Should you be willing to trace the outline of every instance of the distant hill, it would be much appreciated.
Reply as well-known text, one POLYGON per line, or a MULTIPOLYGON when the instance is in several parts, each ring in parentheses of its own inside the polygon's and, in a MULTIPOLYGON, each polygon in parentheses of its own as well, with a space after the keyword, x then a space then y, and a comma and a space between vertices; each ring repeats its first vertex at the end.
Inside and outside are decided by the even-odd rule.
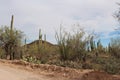
MULTIPOLYGON (((42 44, 43 46, 45 43, 46 46, 51 47, 57 47, 57 45, 55 44, 53 44, 47 41, 41 40, 43 41, 40 41, 42 44)), ((36 40, 32 42, 27 44, 28 48, 30 46, 36 45, 34 44, 39 44, 39 41, 40 40, 36 40)))
POLYGON ((56 59, 56 58, 58 55, 58 51, 57 50, 58 46, 49 42, 42 40, 43 41, 36 40, 28 44, 24 45, 24 47, 25 53, 22 55, 27 56, 33 56, 40 60, 40 61, 44 63, 45 62, 51 61, 55 59, 56 59), (38 50, 39 41, 40 43, 40 47, 38 50))

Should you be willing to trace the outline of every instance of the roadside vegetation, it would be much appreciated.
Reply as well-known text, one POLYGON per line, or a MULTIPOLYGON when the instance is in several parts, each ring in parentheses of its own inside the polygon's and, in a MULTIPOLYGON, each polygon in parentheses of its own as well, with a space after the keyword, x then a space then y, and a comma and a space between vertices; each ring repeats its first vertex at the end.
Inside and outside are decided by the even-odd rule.
MULTIPOLYGON (((102 44, 100 39, 98 40, 95 39, 96 35, 87 33, 84 29, 80 27, 73 31, 69 32, 66 31, 62 28, 64 27, 60 27, 59 31, 56 31, 55 37, 57 42, 57 44, 52 44, 46 41, 46 35, 43 35, 41 30, 39 30, 38 38, 39 39, 32 42, 33 43, 26 44, 26 41, 27 39, 24 40, 24 36, 22 31, 15 29, 13 25, 14 20, 14 16, 12 16, 11 22, 11 26, 4 26, 0 27, 0 58, 3 59, 10 59, 8 60, 20 59, 29 62, 39 64, 47 64, 56 65, 64 67, 69 67, 79 69, 93 69, 99 71, 104 71, 111 74, 120 74, 120 36, 113 38, 111 40, 107 47, 104 47, 102 44)), ((115 18, 120 22, 120 10, 115 14, 115 18)), ((117 31, 119 32, 120 30, 118 27, 117 31)))

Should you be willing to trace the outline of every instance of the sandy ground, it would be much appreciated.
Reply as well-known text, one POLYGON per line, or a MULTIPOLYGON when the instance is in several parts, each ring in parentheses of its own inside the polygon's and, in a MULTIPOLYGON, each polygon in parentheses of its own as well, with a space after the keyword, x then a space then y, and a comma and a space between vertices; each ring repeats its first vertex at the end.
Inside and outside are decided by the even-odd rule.
POLYGON ((26 64, 28 65, 22 64, 20 64, 25 62, 17 61, 1 60, 0 61, 0 80, 76 80, 76 77, 80 77, 79 78, 84 74, 90 72, 87 70, 82 70, 84 71, 67 68, 60 67, 58 66, 50 65, 44 64, 46 65, 41 64, 38 68, 37 66, 35 67, 36 66, 32 67, 30 65, 32 64, 26 64))
POLYGON ((12 67, 8 65, 0 63, 0 80, 55 80, 55 78, 48 77, 43 75, 39 75, 35 73, 21 69, 18 69, 14 67, 12 67))
POLYGON ((116 75, 114 78, 113 76, 106 73, 97 71, 89 70, 78 70, 74 69, 66 68, 61 67, 52 65, 42 65, 42 64, 38 66, 29 67, 33 64, 26 64, 28 65, 22 64, 21 65, 21 61, 14 61, 0 60, 0 80, 120 80, 120 75, 116 75))

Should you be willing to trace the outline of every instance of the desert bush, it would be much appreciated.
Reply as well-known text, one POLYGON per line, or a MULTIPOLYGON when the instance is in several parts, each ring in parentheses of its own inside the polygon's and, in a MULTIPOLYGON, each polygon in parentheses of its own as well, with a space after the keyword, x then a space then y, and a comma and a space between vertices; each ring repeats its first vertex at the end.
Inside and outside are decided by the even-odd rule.
POLYGON ((35 57, 29 56, 25 57, 24 55, 22 58, 23 62, 24 61, 32 63, 39 64, 41 63, 39 59, 38 61, 35 57))
POLYGON ((48 64, 60 66, 64 67, 68 67, 78 69, 82 69, 82 63, 80 62, 72 61, 66 60, 68 61, 55 60, 57 61, 53 61, 49 63, 48 64))
POLYGON ((100 57, 95 58, 95 56, 92 60, 92 62, 93 62, 97 64, 104 65, 106 60, 108 59, 100 57))
POLYGON ((61 27, 59 33, 57 31, 56 35, 56 39, 59 47, 60 59, 64 61, 67 60, 78 60, 83 61, 81 60, 85 61, 86 59, 86 49, 88 45, 89 37, 85 37, 86 34, 85 33, 83 29, 77 29, 77 31, 76 31, 72 34, 69 32, 63 31, 61 27))
POLYGON ((120 38, 118 37, 119 38, 115 38, 111 39, 109 51, 110 51, 111 55, 117 58, 120 58, 120 38))
POLYGON ((92 68, 96 70, 101 70, 106 72, 110 74, 120 74, 120 66, 119 68, 120 64, 120 59, 116 59, 115 57, 110 57, 106 58, 100 57, 96 57, 98 58, 94 58, 91 60, 92 68))
POLYGON ((55 36, 59 47, 60 59, 63 60, 68 60, 70 56, 69 54, 69 50, 70 48, 67 43, 69 41, 69 37, 68 34, 66 34, 63 32, 61 27, 60 26, 60 30, 58 34, 57 31, 55 36), (63 35, 63 33, 64 33, 64 34, 63 35))
POLYGON ((111 59, 106 60, 104 65, 101 65, 104 67, 102 67, 104 71, 108 72, 106 73, 115 74, 120 74, 120 59, 111 58, 111 59))
POLYGON ((0 57, 1 59, 5 58, 5 52, 3 48, 0 48, 0 57))

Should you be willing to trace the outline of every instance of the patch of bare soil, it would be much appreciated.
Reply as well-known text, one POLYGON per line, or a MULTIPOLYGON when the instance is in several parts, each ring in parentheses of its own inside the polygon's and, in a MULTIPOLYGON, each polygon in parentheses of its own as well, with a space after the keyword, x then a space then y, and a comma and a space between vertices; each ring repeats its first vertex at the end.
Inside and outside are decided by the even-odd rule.
POLYGON ((2 63, 13 68, 20 69, 21 69, 27 72, 31 72, 37 74, 41 76, 43 76, 49 80, 120 80, 120 75, 115 76, 107 74, 108 73, 102 72, 91 70, 85 70, 79 69, 75 69, 64 67, 57 66, 53 65, 43 64, 34 64, 18 60, 11 61, 5 60, 0 60, 0 63, 2 63))
POLYGON ((82 76, 81 79, 76 79, 79 80, 120 80, 120 78, 116 77, 115 77, 112 75, 108 74, 104 72, 94 71, 87 73, 82 76))
POLYGON ((41 75, 44 75, 48 77, 57 78, 57 80, 58 80, 59 77, 60 79, 61 80, 68 80, 66 79, 71 80, 72 80, 77 77, 79 76, 83 76, 82 75, 91 71, 93 70, 79 70, 81 69, 77 70, 79 69, 74 69, 66 67, 62 67, 53 65, 43 64, 34 64, 18 60, 11 61, 7 60, 0 60, 0 62, 7 64, 9 65, 7 66, 16 67, 14 68, 18 67, 17 68, 26 70, 32 72, 37 73, 41 75))

